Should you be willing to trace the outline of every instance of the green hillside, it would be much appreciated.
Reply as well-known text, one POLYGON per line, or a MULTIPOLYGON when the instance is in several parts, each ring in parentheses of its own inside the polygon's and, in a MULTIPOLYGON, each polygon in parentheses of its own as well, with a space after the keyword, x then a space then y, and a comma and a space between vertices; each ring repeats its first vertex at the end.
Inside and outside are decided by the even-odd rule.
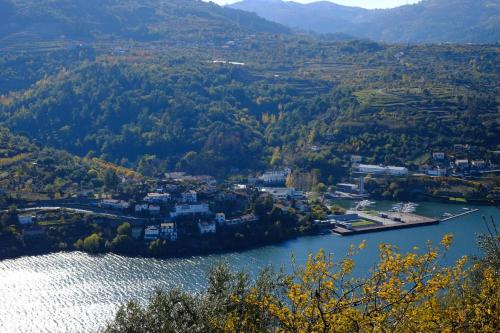
POLYGON ((67 150, 76 155, 97 157, 128 167, 154 169, 159 172, 172 169, 223 176, 234 170, 260 170, 271 165, 289 164, 309 170, 313 168, 321 170, 323 178, 342 176, 349 154, 361 154, 374 163, 394 163, 411 166, 422 156, 434 149, 448 150, 456 143, 467 143, 477 147, 485 154, 498 148, 498 69, 495 64, 500 56, 496 46, 386 46, 368 42, 321 43, 309 40, 297 40, 286 44, 262 44, 258 50, 245 44, 221 54, 228 58, 243 61, 245 65, 215 64, 200 50, 179 57, 131 59, 114 56, 85 63, 70 70, 64 70, 39 82, 30 89, 4 98, 0 113, 4 125, 17 132, 27 133, 42 143, 67 150))
POLYGON ((96 159, 83 159, 70 154, 64 151, 48 148, 42 148, 26 137, 13 134, 5 128, 0 127, 0 187, 5 194, 11 197, 31 200, 35 199, 62 198, 78 194, 80 191, 88 189, 97 190, 102 187, 111 185, 106 180, 110 173, 131 179, 141 177, 135 172, 104 163, 96 159))
POLYGON ((110 42, 127 41, 166 41, 173 43, 205 42, 208 37, 212 43, 217 43, 220 36, 229 36, 233 38, 250 33, 287 33, 288 29, 260 18, 254 14, 228 8, 224 8, 211 3, 193 0, 119 0, 58 0, 54 1, 44 0, 0 0, 0 48, 11 50, 18 48, 29 49, 50 49, 60 47, 69 43, 103 41, 110 42))

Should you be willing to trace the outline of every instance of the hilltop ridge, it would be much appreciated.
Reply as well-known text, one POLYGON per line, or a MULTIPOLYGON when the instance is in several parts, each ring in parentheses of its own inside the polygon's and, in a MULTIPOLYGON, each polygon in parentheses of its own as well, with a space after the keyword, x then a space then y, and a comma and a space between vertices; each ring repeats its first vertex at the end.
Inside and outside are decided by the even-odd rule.
POLYGON ((343 6, 327 1, 321 1, 304 4, 279 0, 243 0, 229 7, 256 13, 260 16, 296 29, 311 31, 319 33, 343 33, 360 38, 367 38, 379 41, 390 42, 431 43, 442 42, 465 43, 494 43, 500 41, 500 6, 498 2, 487 0, 425 0, 413 5, 406 5, 391 9, 368 10, 363 8, 343 6))

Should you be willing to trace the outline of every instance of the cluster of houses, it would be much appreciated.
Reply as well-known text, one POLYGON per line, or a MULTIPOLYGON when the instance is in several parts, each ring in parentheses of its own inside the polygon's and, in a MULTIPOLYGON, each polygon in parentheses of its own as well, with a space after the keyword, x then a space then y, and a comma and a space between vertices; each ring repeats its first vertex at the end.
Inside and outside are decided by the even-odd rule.
MULTIPOLYGON (((448 154, 442 151, 436 151, 432 152, 432 156, 427 163, 419 167, 419 172, 426 175, 436 177, 446 176, 450 175, 457 176, 472 174, 491 169, 489 163, 483 159, 473 159, 464 157, 472 154, 472 148, 468 145, 456 144, 453 148, 453 154, 448 154)), ((363 164, 363 157, 359 155, 351 155, 350 161, 351 161, 353 174, 369 174, 375 176, 398 177, 403 177, 408 175, 409 171, 406 167, 363 164)), ((353 189, 345 191, 353 193, 353 189)))
MULTIPOLYGON (((448 155, 444 152, 432 152, 432 158, 428 164, 420 166, 420 172, 425 173, 426 175, 438 177, 439 176, 444 176, 451 175, 456 176, 472 174, 490 169, 489 163, 482 159, 471 159, 462 157, 460 158, 453 157, 448 155)), ((470 149, 468 145, 456 145, 455 152, 461 153, 470 149)))
POLYGON ((143 217, 147 217, 144 228, 137 230, 135 238, 140 238, 141 234, 146 243, 159 239, 175 242, 184 231, 184 224, 187 220, 196 221, 199 235, 215 234, 220 227, 235 227, 256 222, 257 216, 250 214, 229 218, 222 212, 214 214, 210 207, 212 203, 236 200, 236 192, 245 193, 248 188, 217 190, 215 178, 208 176, 192 176, 181 172, 165 173, 166 181, 153 192, 147 193, 140 202, 131 205, 127 202, 122 200, 108 199, 101 200, 98 204, 100 208, 120 211, 143 217), (200 194, 203 200, 199 199, 200 194))

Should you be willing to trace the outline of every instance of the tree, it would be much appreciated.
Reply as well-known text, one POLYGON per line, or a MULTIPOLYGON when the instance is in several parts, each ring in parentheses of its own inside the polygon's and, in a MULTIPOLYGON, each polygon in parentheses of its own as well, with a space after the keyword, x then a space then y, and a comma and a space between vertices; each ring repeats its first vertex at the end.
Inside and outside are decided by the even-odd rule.
POLYGON ((107 169, 104 174, 104 178, 103 183, 104 181, 104 186, 108 189, 112 190, 116 190, 117 189, 119 184, 120 184, 120 179, 113 170, 109 169, 107 169))
POLYGON ((117 229, 117 234, 120 235, 128 235, 128 237, 131 233, 131 227, 130 223, 126 222, 125 222, 118 226, 117 229))
POLYGON ((95 233, 93 233, 93 234, 87 237, 83 240, 82 246, 81 248, 85 251, 91 253, 98 253, 101 248, 102 242, 102 238, 99 234, 95 233))
POLYGON ((111 250, 120 253, 132 253, 135 249, 134 243, 133 239, 129 236, 125 234, 118 234, 112 241, 110 246, 111 250))
POLYGON ((352 257, 364 249, 365 243, 361 243, 358 248, 351 247, 347 256, 338 261, 321 251, 315 255, 311 255, 304 267, 295 267, 294 273, 287 275, 265 269, 253 283, 245 273, 234 273, 224 264, 211 270, 208 276, 208 286, 205 292, 193 296, 176 289, 166 292, 157 292, 145 308, 134 302, 122 307, 113 323, 108 326, 106 332, 168 332, 172 331, 193 332, 292 332, 300 333, 323 332, 497 332, 500 325, 500 280, 494 269, 487 262, 480 270, 478 265, 467 265, 467 258, 463 257, 450 267, 444 267, 439 264, 442 257, 451 244, 452 237, 448 235, 443 238, 440 247, 429 246, 423 253, 417 249, 405 254, 399 252, 396 247, 386 244, 379 245, 380 260, 375 269, 365 278, 351 278, 355 263, 352 257), (474 272, 478 272, 478 280, 474 279, 474 272))

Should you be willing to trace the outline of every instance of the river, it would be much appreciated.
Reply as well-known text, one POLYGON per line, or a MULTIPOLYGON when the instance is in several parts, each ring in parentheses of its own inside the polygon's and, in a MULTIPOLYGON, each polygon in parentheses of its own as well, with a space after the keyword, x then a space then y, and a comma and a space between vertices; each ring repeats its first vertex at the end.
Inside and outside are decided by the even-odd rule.
MULTIPOLYGON (((304 237, 279 244, 242 252, 177 259, 160 260, 145 258, 128 258, 112 254, 93 256, 78 252, 43 255, 0 261, 0 332, 52 332, 98 332, 112 318, 119 304, 131 299, 146 300, 156 287, 166 288, 178 286, 195 292, 204 286, 206 270, 216 262, 226 261, 237 270, 243 269, 253 273, 270 264, 289 269, 292 253, 298 263, 304 263, 309 252, 316 252, 321 248, 340 257, 350 245, 366 240, 368 245, 357 259, 356 275, 363 275, 373 266, 377 258, 377 245, 381 242, 396 244, 404 251, 409 250, 414 246, 425 247, 427 239, 437 244, 444 234, 450 233, 454 234, 454 243, 444 262, 451 263, 463 255, 473 255, 478 253, 475 244, 477 234, 486 230, 481 216, 493 216, 496 221, 500 221, 500 210, 495 207, 467 207, 480 208, 479 212, 460 217, 437 225, 344 237, 329 235, 304 237)), ((439 216, 445 212, 455 213, 463 211, 459 205, 448 205, 433 203, 421 203, 416 213, 428 216, 439 216)), ((378 208, 386 208, 391 203, 381 202, 378 208)))

